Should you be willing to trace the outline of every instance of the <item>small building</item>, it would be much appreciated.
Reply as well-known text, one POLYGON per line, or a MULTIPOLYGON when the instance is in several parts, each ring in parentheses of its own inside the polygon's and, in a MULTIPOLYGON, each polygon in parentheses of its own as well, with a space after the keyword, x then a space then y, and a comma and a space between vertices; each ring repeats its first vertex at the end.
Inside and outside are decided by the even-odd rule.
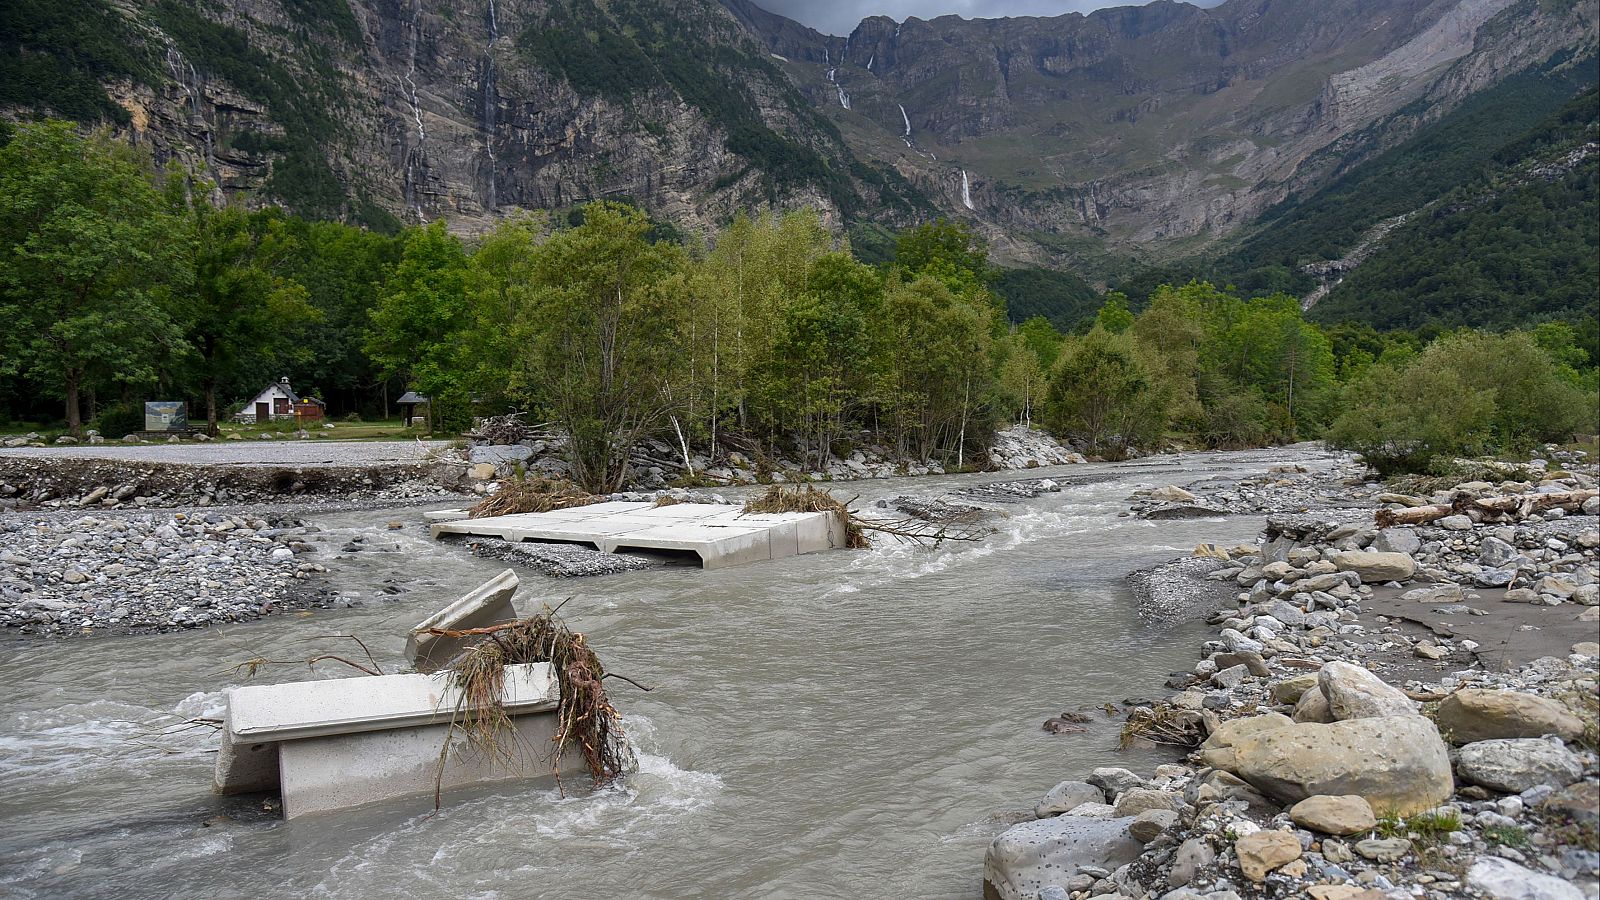
POLYGON ((302 398, 292 390, 288 376, 283 376, 279 381, 264 388, 251 400, 245 403, 238 413, 233 416, 234 421, 242 423, 264 423, 274 421, 322 417, 322 403, 314 398, 302 398), (306 407, 314 407, 317 411, 316 415, 309 415, 306 407))
POLYGON ((405 427, 411 427, 415 418, 427 416, 427 408, 430 402, 427 396, 409 390, 396 401, 401 410, 405 427))

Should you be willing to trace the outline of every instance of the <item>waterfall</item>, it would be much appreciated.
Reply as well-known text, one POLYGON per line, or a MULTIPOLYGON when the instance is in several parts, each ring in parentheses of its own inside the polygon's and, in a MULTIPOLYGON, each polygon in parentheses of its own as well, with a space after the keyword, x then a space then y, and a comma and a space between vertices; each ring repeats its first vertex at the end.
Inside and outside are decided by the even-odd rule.
POLYGON ((829 68, 827 75, 828 80, 830 84, 835 84, 836 82, 835 76, 836 68, 829 68))
POLYGON ((869 59, 866 65, 867 70, 871 71, 873 67, 875 60, 875 52, 869 56, 869 59))
POLYGON ((483 88, 481 126, 484 137, 484 147, 488 163, 485 208, 492 212, 497 205, 496 163, 493 146, 495 131, 497 105, 496 74, 492 47, 499 36, 495 0, 488 0, 488 26, 489 40, 484 52, 483 65, 483 88))
POLYGON ((842 107, 847 110, 851 108, 850 103, 849 96, 842 86, 836 86, 839 101, 842 107))
POLYGON ((413 0, 413 13, 410 25, 410 39, 408 49, 408 68, 402 79, 404 89, 411 107, 418 134, 418 145, 415 151, 407 154, 406 193, 419 219, 423 219, 423 212, 420 205, 418 185, 427 183, 426 148, 426 130, 421 114, 415 79, 416 68, 415 63, 420 30, 421 0, 413 0), (413 175, 413 156, 416 161, 416 168, 420 169, 420 175, 413 175))
POLYGON ((902 104, 896 103, 902 115, 904 123, 904 137, 909 138, 911 134, 911 123, 909 122, 909 118, 902 104))
POLYGON ((971 198, 969 178, 966 171, 962 168, 961 172, 962 182, 962 203, 970 210, 976 210, 971 198))

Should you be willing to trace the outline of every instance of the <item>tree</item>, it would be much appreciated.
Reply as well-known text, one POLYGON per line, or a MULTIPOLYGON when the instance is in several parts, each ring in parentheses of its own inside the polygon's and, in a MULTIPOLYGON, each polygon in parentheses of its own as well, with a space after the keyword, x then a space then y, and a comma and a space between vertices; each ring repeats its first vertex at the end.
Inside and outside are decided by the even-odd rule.
POLYGON ((983 240, 961 223, 939 218, 902 232, 896 240, 896 262, 909 276, 926 275, 942 281, 951 291, 962 294, 972 294, 985 289, 993 275, 988 264, 987 248, 983 240))
POLYGON ((293 351, 300 343, 307 325, 322 316, 306 302, 306 288, 282 274, 301 249, 276 211, 252 214, 233 206, 217 208, 201 198, 192 207, 194 285, 185 305, 188 341, 193 350, 205 400, 208 434, 217 433, 217 388, 247 361, 271 359, 293 351))
POLYGON ((190 236, 172 199, 158 190, 149 156, 101 131, 84 138, 65 122, 23 123, 0 152, 0 318, 6 322, 0 350, 0 374, 21 371, 59 391, 70 431, 82 432, 82 392, 96 380, 130 385, 154 380, 158 363, 182 353, 182 335, 173 315, 174 297, 186 290, 190 269, 184 262, 190 236))
POLYGON ((1159 437, 1165 427, 1165 402, 1126 339, 1096 328, 1067 350, 1050 386, 1046 423, 1055 434, 1078 436, 1097 452, 1118 459, 1139 442, 1159 437))
POLYGON ((406 235, 401 260, 390 275, 371 314, 366 347, 369 355, 388 377, 404 377, 414 389, 429 397, 430 425, 449 418, 452 425, 463 419, 466 405, 463 370, 458 354, 461 336, 469 322, 466 287, 467 257, 459 240, 447 232, 444 220, 437 220, 425 227, 412 229, 406 235))
POLYGON ((586 207, 583 225, 556 233, 540 246, 531 271, 532 290, 529 300, 534 355, 553 413, 569 434, 572 471, 577 482, 594 494, 618 491, 626 476, 628 452, 642 434, 665 423, 678 405, 670 389, 682 359, 684 304, 682 273, 684 255, 680 247, 647 239, 653 224, 636 208, 600 201, 586 207))

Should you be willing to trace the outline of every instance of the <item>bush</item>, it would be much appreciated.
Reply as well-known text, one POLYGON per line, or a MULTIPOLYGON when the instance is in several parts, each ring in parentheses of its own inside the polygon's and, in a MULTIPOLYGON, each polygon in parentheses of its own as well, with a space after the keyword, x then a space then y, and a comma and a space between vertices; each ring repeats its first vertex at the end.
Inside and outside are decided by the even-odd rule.
POLYGON ((116 439, 130 433, 143 432, 145 424, 142 403, 117 403, 102 408, 93 423, 93 428, 109 439, 116 439))
POLYGON ((1346 390, 1343 411, 1328 429, 1329 445, 1358 452, 1381 475, 1437 471, 1453 457, 1500 453, 1522 453, 1538 442, 1564 440, 1585 421, 1589 397, 1563 377, 1556 363, 1524 333, 1494 334, 1467 332, 1440 338, 1413 359, 1397 363, 1380 362, 1346 390))

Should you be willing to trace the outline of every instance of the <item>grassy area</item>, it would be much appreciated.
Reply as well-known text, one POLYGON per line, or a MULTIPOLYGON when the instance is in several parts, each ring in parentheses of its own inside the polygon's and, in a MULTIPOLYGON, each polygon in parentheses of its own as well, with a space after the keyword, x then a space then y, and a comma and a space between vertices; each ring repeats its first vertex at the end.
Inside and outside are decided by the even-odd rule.
MULTIPOLYGON (((333 428, 326 428, 319 422, 307 424, 306 429, 313 437, 349 441, 369 441, 402 440, 430 436, 426 426, 420 419, 413 428, 406 428, 401 418, 356 422, 332 421, 333 428)), ((300 428, 295 422, 283 421, 258 424, 219 423, 224 440, 231 433, 237 433, 249 440, 268 432, 281 435, 292 435, 300 428)))

